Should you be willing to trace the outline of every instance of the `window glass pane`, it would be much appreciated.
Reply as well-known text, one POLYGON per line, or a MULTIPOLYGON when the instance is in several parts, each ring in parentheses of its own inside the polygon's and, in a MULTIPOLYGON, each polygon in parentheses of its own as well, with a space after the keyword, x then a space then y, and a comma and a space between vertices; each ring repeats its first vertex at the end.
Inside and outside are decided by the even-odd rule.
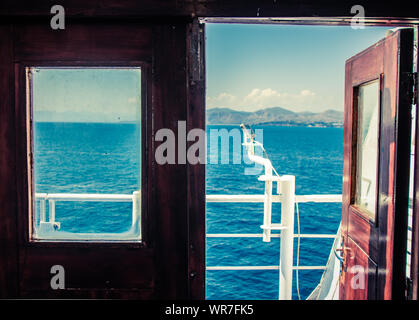
POLYGON ((371 220, 375 219, 376 210, 377 188, 378 149, 379 110, 379 81, 377 80, 359 87, 358 96, 357 131, 357 161, 355 204, 365 211, 368 216, 371 220))
POLYGON ((31 80, 33 144, 33 183, 35 195, 32 240, 106 240, 139 241, 140 237, 141 135, 141 68, 63 68, 35 67, 26 69, 31 80))

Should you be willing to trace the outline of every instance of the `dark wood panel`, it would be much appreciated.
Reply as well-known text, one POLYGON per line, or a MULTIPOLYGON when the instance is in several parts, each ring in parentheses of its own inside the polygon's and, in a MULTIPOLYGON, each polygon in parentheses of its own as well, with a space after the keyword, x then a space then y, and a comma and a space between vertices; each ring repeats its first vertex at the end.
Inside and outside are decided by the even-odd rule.
POLYGON ((19 160, 17 164, 16 179, 19 183, 19 203, 20 281, 22 297, 120 297, 187 298, 205 298, 205 167, 201 165, 189 168, 187 164, 167 165, 157 165, 154 156, 156 148, 154 134, 161 128, 172 129, 176 134, 179 120, 188 121, 189 126, 205 127, 204 96, 204 77, 196 83, 188 83, 187 54, 187 24, 170 25, 158 25, 147 27, 130 24, 126 26, 78 25, 75 37, 64 34, 62 39, 39 26, 34 26, 35 30, 31 35, 31 26, 19 26, 16 31, 16 69, 17 79, 15 83, 18 150, 19 160), (27 135, 25 65, 92 65, 99 61, 105 64, 134 63, 132 59, 141 60, 143 70, 143 135, 144 139, 143 168, 146 172, 141 187, 148 192, 142 193, 142 219, 144 242, 140 245, 125 244, 47 243, 28 243, 28 214, 30 199, 28 192, 27 135), (68 275, 68 291, 49 290, 50 275, 48 270, 55 264, 63 265, 68 275), (58 39, 57 47, 53 48, 55 39, 58 39), (128 34, 119 34, 127 30, 128 34))
POLYGON ((18 293, 17 282, 17 256, 16 203, 16 179, 15 175, 16 155, 14 104, 13 84, 14 76, 12 58, 12 37, 11 28, 7 26, 0 26, 0 135, 0 298, 11 297, 16 297, 18 293))
POLYGON ((92 289, 87 290, 81 289, 71 289, 67 290, 57 290, 53 292, 44 290, 38 291, 35 290, 31 291, 21 291, 21 297, 25 299, 94 299, 118 299, 141 300, 149 300, 154 298, 154 291, 150 289, 123 290, 119 289, 108 289, 104 290, 92 289))
MULTIPOLYGON (((93 293, 103 290, 114 290, 112 295, 117 296, 115 290, 123 289, 149 290, 154 287, 156 275, 154 268, 154 253, 152 249, 147 248, 146 243, 101 243, 69 242, 65 243, 53 242, 29 242, 31 209, 31 192, 28 184, 31 173, 28 169, 27 133, 30 128, 28 124, 26 101, 26 82, 25 69, 21 64, 16 64, 15 77, 16 104, 17 152, 20 155, 16 161, 16 168, 15 178, 18 183, 18 224, 19 236, 17 237, 19 245, 19 285, 21 292, 25 292, 30 296, 35 293, 44 292, 40 297, 58 298, 71 296, 71 292, 78 294, 78 290, 82 290, 85 297, 89 297, 88 290, 93 293), (62 265, 66 273, 66 294, 59 290, 51 290, 50 285, 51 275, 49 271, 53 265, 62 265)), ((142 217, 146 217, 148 212, 142 210, 142 217)), ((143 226, 146 231, 148 226, 142 221, 143 226)), ((147 70, 143 75, 147 79, 147 70)), ((149 109, 145 104, 144 110, 149 109)), ((151 137, 147 132, 146 137, 151 137)), ((124 293, 120 293, 121 298, 124 293)))
POLYGON ((142 175, 141 180, 142 188, 141 199, 142 203, 141 210, 142 210, 141 223, 142 230, 141 231, 142 244, 146 247, 153 248, 155 236, 152 210, 153 194, 153 187, 152 183, 153 175, 154 153, 152 139, 153 122, 152 93, 152 65, 147 63, 142 68, 142 92, 141 96, 142 102, 142 112, 141 116, 142 120, 142 144, 141 165, 142 175))
POLYGON ((32 226, 29 222, 31 218, 31 211, 32 207, 29 204, 31 203, 32 195, 30 191, 32 188, 30 181, 33 175, 33 172, 28 170, 28 161, 29 157, 28 146, 28 132, 31 130, 28 127, 29 119, 27 118, 26 91, 26 76, 25 69, 16 64, 14 70, 14 90, 15 104, 14 109, 16 119, 15 123, 16 125, 16 144, 15 151, 17 155, 16 160, 15 177, 17 185, 17 238, 20 252, 22 247, 29 239, 29 235, 32 229, 32 226))
POLYGON ((131 60, 136 61, 151 62, 151 45, 152 41, 151 36, 151 28, 137 24, 117 25, 94 24, 88 26, 80 24, 76 24, 68 25, 65 30, 56 31, 51 29, 47 24, 38 24, 36 25, 20 25, 15 27, 15 48, 14 57, 15 61, 69 61, 92 61, 96 62, 107 61, 129 61, 131 60))
MULTIPOLYGON (((342 17, 353 16, 350 12, 351 8, 355 3, 348 1, 343 1, 335 2, 331 0, 310 1, 308 0, 286 1, 255 0, 243 2, 238 0, 196 0, 197 4, 196 15, 201 16, 221 16, 234 17, 238 16, 249 17, 273 17, 277 16, 288 17, 303 17, 308 16, 317 17, 337 16, 342 17)), ((356 3, 364 6, 366 12, 366 16, 373 17, 398 17, 411 17, 412 15, 407 8, 411 5, 411 9, 418 8, 418 6, 403 0, 396 6, 390 3, 385 4, 377 0, 372 0, 367 3, 359 2, 356 3)))
MULTIPOLYGON (((66 16, 71 17, 93 17, 97 16, 104 17, 126 17, 162 15, 169 16, 186 16, 192 14, 194 5, 192 0, 144 0, 140 1, 134 0, 91 0, 87 1, 81 0, 61 0, 58 4, 62 5, 65 9, 66 16)), ((23 0, 19 1, 5 0, 0 3, 0 15, 19 16, 27 16, 32 17, 36 16, 47 17, 51 17, 50 10, 54 4, 47 0, 39 0, 35 2, 23 0)))
MULTIPOLYGON (((271 17, 275 16, 290 17, 315 17, 322 16, 326 17, 335 16, 345 17, 353 15, 349 11, 355 2, 343 1, 322 0, 313 2, 308 0, 286 1, 258 0, 241 1, 237 0, 149 0, 142 1, 130 0, 108 0, 104 1, 98 0, 89 1, 77 0, 63 0, 59 3, 64 6, 69 17, 90 17, 94 16, 105 17, 143 17, 160 15, 165 16, 192 16, 235 17, 239 16, 246 17, 271 17)), ((367 17, 412 17, 412 12, 419 12, 419 7, 417 3, 405 0, 401 0, 396 4, 389 2, 382 2, 378 0, 355 3, 364 5, 367 17)), ((51 2, 47 0, 30 1, 26 0, 3 0, 0 4, 0 16, 40 16, 45 17, 50 15, 51 2)))
POLYGON ((36 250, 28 250, 22 255, 22 259, 20 281, 20 285, 23 290, 34 291, 49 291, 50 296, 57 294, 62 290, 52 290, 50 286, 50 282, 53 275, 50 272, 52 265, 61 265, 65 271, 65 284, 66 290, 81 289, 79 290, 130 289, 149 289, 153 288, 155 279, 155 273, 153 269, 152 256, 153 254, 151 250, 141 250, 134 254, 129 254, 130 249, 121 248, 110 250, 106 248, 89 247, 83 248, 57 248, 39 248, 36 250))
MULTIPOLYGON (((184 299, 188 297, 188 209, 187 164, 176 164, 154 165, 152 182, 154 195, 152 212, 155 217, 154 232, 156 236, 156 271, 159 276, 156 280, 157 298, 184 299)), ((187 119, 187 106, 186 85, 187 81, 186 66, 186 25, 181 24, 177 25, 159 26, 154 27, 153 38, 153 78, 152 82, 153 128, 154 135, 159 129, 171 129, 177 137, 178 127, 178 121, 187 119)), ((157 145, 152 147, 153 155, 157 145)), ((176 162, 178 158, 178 152, 176 152, 176 162)), ((154 145, 161 143, 153 141, 154 145)))
MULTIPOLYGON (((206 274, 205 245, 206 241, 205 214, 205 163, 193 164, 188 164, 188 207, 189 229, 189 265, 188 269, 189 279, 189 296, 193 299, 205 299, 205 284, 206 274)), ((205 42, 204 25, 200 25, 195 19, 194 23, 188 24, 188 73, 189 77, 188 82, 188 101, 187 128, 188 132, 192 129, 201 129, 205 131, 205 42)), ((196 142, 188 142, 188 147, 196 142)), ((206 145, 203 152, 206 153, 206 145)), ((206 154, 203 155, 204 159, 206 159, 206 154)))

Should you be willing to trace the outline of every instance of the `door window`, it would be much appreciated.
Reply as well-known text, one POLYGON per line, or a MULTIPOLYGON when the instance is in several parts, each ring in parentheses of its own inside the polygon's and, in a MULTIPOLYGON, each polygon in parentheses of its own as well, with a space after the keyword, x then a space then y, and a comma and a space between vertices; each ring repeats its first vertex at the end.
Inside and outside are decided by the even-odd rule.
POLYGON ((356 171, 355 203, 370 220, 375 220, 377 199, 377 185, 379 134, 379 80, 376 80, 362 85, 357 88, 358 94, 356 98, 359 104, 354 109, 356 113, 356 123, 357 127, 355 131, 357 136, 356 139, 356 171))
POLYGON ((141 136, 141 69, 137 67, 28 67, 26 71, 29 85, 31 118, 33 158, 33 207, 31 240, 120 240, 139 241, 140 237, 141 136))

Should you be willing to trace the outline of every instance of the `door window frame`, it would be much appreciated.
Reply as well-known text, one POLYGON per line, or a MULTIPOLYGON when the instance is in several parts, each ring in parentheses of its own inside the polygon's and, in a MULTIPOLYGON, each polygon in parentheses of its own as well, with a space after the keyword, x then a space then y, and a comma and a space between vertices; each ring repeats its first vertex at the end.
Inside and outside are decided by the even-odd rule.
POLYGON ((382 142, 380 131, 382 120, 382 103, 383 81, 383 74, 381 73, 379 77, 366 80, 359 84, 353 85, 352 90, 353 101, 352 112, 352 148, 351 152, 352 156, 351 165, 352 165, 351 172, 351 184, 350 193, 351 191, 350 204, 352 210, 362 218, 367 221, 373 226, 377 226, 379 218, 378 212, 379 206, 380 182, 379 175, 381 166, 380 161, 380 150, 382 142), (359 177, 357 177, 358 161, 358 151, 359 117, 359 88, 364 85, 367 85, 375 81, 379 81, 378 106, 378 133, 376 167, 376 185, 375 206, 374 218, 363 208, 356 204, 356 193, 357 185, 359 182, 359 177))
POLYGON ((136 67, 140 68, 141 72, 141 168, 141 190, 147 190, 148 174, 148 164, 149 150, 145 148, 150 137, 150 133, 148 129, 147 120, 151 108, 146 104, 149 100, 147 87, 150 79, 150 67, 148 63, 144 61, 116 61, 112 60, 100 61, 64 61, 52 60, 50 61, 22 61, 15 63, 16 91, 16 101, 17 113, 21 114, 16 118, 23 123, 23 113, 25 116, 25 125, 20 125, 21 133, 17 135, 18 145, 25 146, 26 154, 21 150, 21 155, 25 155, 26 161, 26 165, 21 174, 25 185, 26 192, 22 192, 22 205, 26 207, 21 210, 18 218, 23 225, 20 229, 25 244, 35 246, 60 246, 64 244, 67 246, 82 247, 95 245, 96 246, 128 246, 138 248, 143 247, 148 243, 147 220, 148 213, 147 204, 147 196, 146 192, 141 192, 140 217, 140 230, 141 236, 140 241, 102 240, 56 240, 32 239, 33 219, 35 212, 34 160, 33 131, 33 110, 30 84, 30 80, 27 76, 26 71, 27 68, 41 67, 69 67, 80 68, 87 67, 91 68, 98 67, 104 68, 119 67, 123 68, 136 67))

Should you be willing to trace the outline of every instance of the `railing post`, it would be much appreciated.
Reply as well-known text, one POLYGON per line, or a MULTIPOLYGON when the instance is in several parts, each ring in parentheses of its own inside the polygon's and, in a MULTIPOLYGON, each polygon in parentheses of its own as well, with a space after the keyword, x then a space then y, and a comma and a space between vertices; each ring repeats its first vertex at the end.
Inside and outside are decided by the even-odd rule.
POLYGON ((55 200, 49 200, 49 221, 50 223, 54 223, 55 221, 55 200))
POLYGON ((41 199, 40 202, 40 221, 42 222, 46 222, 46 215, 45 206, 46 202, 45 199, 41 199))
POLYGON ((292 300, 293 266, 293 252, 294 230, 294 218, 295 196, 295 177, 291 175, 283 175, 280 180, 281 186, 282 201, 281 206, 281 224, 286 228, 281 231, 280 250, 280 259, 279 282, 279 300, 292 300))
POLYGON ((140 212, 140 192, 138 191, 134 191, 133 194, 133 199, 132 197, 133 202, 132 221, 132 228, 137 228, 139 212, 140 212))

